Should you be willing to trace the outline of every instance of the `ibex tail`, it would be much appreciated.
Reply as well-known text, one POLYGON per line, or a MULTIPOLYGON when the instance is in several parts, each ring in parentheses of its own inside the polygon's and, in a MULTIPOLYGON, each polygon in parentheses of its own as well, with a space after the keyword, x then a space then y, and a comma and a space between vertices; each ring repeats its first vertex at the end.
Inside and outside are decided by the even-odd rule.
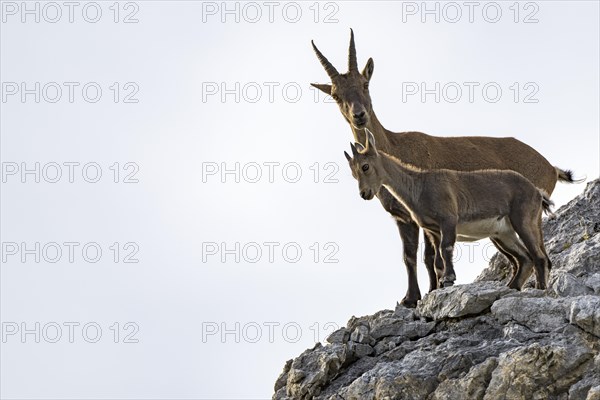
POLYGON ((551 218, 555 216, 551 209, 554 205, 554 203, 544 191, 540 190, 540 192, 542 195, 542 205, 544 213, 550 216, 551 218))
POLYGON ((557 167, 554 167, 557 172, 558 178, 558 180, 567 183, 580 183, 586 180, 585 179, 585 178, 578 179, 574 179, 573 175, 573 171, 569 170, 563 170, 557 167))

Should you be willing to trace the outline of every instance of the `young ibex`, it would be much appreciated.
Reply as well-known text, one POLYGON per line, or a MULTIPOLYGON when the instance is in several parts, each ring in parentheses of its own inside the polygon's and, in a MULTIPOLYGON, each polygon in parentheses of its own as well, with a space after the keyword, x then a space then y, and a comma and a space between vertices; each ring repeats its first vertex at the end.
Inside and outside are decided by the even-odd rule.
MULTIPOLYGON (((320 62, 331 80, 331 84, 311 84, 315 87, 329 95, 336 101, 343 116, 351 127, 355 142, 365 143, 365 127, 372 131, 380 150, 399 158, 408 164, 427 170, 444 169, 467 171, 487 169, 510 170, 520 173, 538 188, 543 189, 549 196, 553 191, 557 180, 574 183, 571 172, 554 167, 538 152, 526 144, 514 138, 474 137, 438 137, 419 132, 393 132, 384 128, 375 115, 368 87, 374 71, 374 61, 370 57, 362 72, 358 68, 354 37, 351 31, 347 73, 339 73, 313 43, 313 48, 320 62)), ((421 297, 417 279, 417 255, 419 227, 412 219, 409 211, 386 190, 382 188, 377 195, 384 208, 395 218, 403 244, 404 260, 407 269, 408 281, 408 290, 401 303, 413 308, 421 297)), ((443 268, 435 257, 434 238, 426 233, 425 248, 425 262, 430 280, 430 290, 436 289, 438 285, 434 264, 438 270, 443 268)))
POLYGON ((534 264, 536 277, 536 288, 545 289, 551 264, 544 246, 541 225, 542 210, 548 212, 552 203, 545 193, 520 174, 513 171, 501 170, 458 171, 443 169, 427 171, 405 164, 401 160, 376 149, 374 136, 367 130, 366 148, 359 144, 351 145, 353 156, 344 153, 349 162, 354 177, 358 180, 360 194, 363 199, 370 200, 379 192, 382 186, 409 211, 411 217, 418 225, 435 238, 435 243, 439 244, 436 253, 440 256, 444 266, 443 275, 438 277, 443 286, 451 286, 456 278, 452 262, 455 241, 472 241, 489 237, 501 252, 512 256, 516 272, 509 284, 511 288, 520 289, 531 273, 530 257, 534 264))

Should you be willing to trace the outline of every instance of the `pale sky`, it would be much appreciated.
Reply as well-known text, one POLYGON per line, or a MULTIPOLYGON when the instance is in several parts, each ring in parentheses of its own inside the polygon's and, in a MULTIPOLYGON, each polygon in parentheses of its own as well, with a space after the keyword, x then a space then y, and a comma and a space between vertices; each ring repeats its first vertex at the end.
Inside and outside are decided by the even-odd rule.
MULTIPOLYGON (((343 155, 353 135, 337 106, 310 88, 310 82, 328 83, 328 77, 311 50, 311 38, 340 71, 346 71, 349 28, 354 28, 360 69, 371 56, 376 64, 370 88, 376 114, 385 127, 394 131, 416 130, 439 136, 475 135, 514 136, 538 150, 554 165, 574 170, 577 177, 599 177, 599 31, 597 2, 479 2, 472 8, 458 3, 427 2, 428 14, 420 2, 227 3, 183 1, 77 3, 72 9, 62 3, 27 3, 29 13, 23 11, 21 2, 2 2, 0 68, 2 85, 1 122, 2 191, 1 350, 0 396, 7 398, 154 398, 229 399, 269 398, 286 360, 298 355, 352 317, 392 308, 406 294, 406 274, 396 226, 377 201, 362 201, 343 155)), ((472 282, 494 252, 483 243, 459 246, 456 264, 457 283, 472 282)), ((552 198, 559 206, 583 191, 585 185, 558 184, 552 198)), ((422 294, 429 287, 422 262, 418 272, 422 294)))

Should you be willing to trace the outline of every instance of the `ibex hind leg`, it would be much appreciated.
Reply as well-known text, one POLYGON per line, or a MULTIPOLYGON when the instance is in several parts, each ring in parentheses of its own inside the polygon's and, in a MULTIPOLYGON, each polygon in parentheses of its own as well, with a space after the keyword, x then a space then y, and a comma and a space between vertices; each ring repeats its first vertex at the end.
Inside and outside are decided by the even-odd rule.
POLYGON ((548 273, 552 268, 552 263, 545 248, 542 226, 542 220, 540 217, 538 220, 537 230, 538 228, 538 234, 541 239, 541 248, 544 254, 548 261, 548 273))
MULTIPOLYGON (((536 288, 541 289, 546 289, 549 273, 550 261, 545 251, 542 236, 538 224, 537 218, 529 218, 517 214, 515 218, 511 217, 511 223, 525 246, 533 261, 536 275, 536 288)), ((541 210, 540 213, 536 213, 539 219, 541 217, 541 210)))
POLYGON ((517 259, 510 251, 506 250, 507 246, 503 244, 501 240, 490 237, 491 242, 495 245, 496 249, 503 255, 504 255, 509 262, 512 268, 512 272, 511 283, 518 271, 520 265, 517 259))
POLYGON ((520 290, 533 271, 533 262, 527 250, 522 243, 515 232, 512 230, 509 232, 504 232, 502 235, 490 238, 499 251, 507 257, 513 266, 513 275, 508 284, 509 288, 520 290))

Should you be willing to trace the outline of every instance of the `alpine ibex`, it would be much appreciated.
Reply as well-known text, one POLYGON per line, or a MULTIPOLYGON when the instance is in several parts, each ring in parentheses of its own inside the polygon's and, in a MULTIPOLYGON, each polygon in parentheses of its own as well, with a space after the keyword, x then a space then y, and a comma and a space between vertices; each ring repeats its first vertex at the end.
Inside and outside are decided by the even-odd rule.
MULTIPOLYGON (((337 103, 344 117, 351 127, 355 142, 365 143, 365 127, 372 131, 379 149, 400 159, 406 163, 424 169, 447 169, 465 171, 487 169, 510 170, 516 171, 528 179, 538 188, 542 189, 550 196, 557 181, 574 182, 571 172, 553 167, 542 155, 526 144, 514 138, 472 137, 437 137, 418 132, 407 132, 395 133, 384 128, 374 113, 369 91, 369 85, 374 69, 374 61, 370 57, 362 73, 358 70, 353 31, 351 31, 348 65, 348 72, 341 75, 312 42, 312 46, 319 60, 331 80, 331 84, 311 84, 332 97, 337 103)), ((376 194, 383 206, 396 219, 403 245, 404 256, 408 277, 408 291, 401 303, 413 308, 421 297, 417 279, 417 256, 419 227, 411 217, 409 211, 384 188, 376 194)), ((435 260, 435 252, 432 238, 426 234, 425 245, 425 263, 429 276, 431 291, 439 286, 434 266, 435 260)), ((439 270, 443 265, 437 265, 439 270)))
POLYGON ((451 286, 456 278, 452 261, 454 245, 457 240, 472 241, 489 237, 499 250, 512 256, 515 272, 508 286, 519 290, 531 273, 528 255, 534 262, 536 278, 536 288, 545 289, 551 264, 544 246, 541 224, 542 211, 549 212, 552 203, 544 192, 520 174, 509 170, 496 170, 460 171, 442 169, 427 171, 405 164, 401 160, 376 149, 374 136, 367 130, 366 148, 359 144, 361 151, 351 144, 353 156, 344 153, 349 162, 354 177, 358 180, 360 195, 366 200, 371 200, 382 186, 409 211, 412 219, 434 238, 439 246, 436 250, 444 264, 443 276, 437 276, 444 286, 451 286))

